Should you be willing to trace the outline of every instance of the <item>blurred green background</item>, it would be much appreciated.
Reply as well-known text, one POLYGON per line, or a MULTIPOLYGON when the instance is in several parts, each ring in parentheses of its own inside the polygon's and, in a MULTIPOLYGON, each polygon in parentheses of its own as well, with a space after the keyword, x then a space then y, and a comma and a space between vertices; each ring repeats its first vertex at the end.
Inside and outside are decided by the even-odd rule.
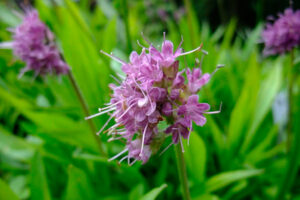
MULTIPOLYGON (((207 124, 203 127, 194 127, 189 146, 185 146, 185 156, 192 200, 244 199, 248 200, 276 199, 283 193, 284 199, 300 199, 300 175, 298 168, 300 161, 299 146, 300 120, 300 81, 298 77, 295 89, 293 113, 294 117, 293 138, 295 142, 287 143, 286 123, 287 119, 287 77, 290 60, 289 55, 276 56, 267 58, 262 56, 262 46, 260 36, 264 21, 268 15, 275 15, 289 5, 289 1, 270 0, 262 1, 215 0, 191 1, 154 0, 150 1, 118 0, 114 1, 102 0, 36 0, 32 3, 39 12, 41 18, 56 35, 57 42, 67 62, 71 66, 73 74, 88 103, 91 113, 96 113, 98 108, 110 100, 108 84, 115 81, 108 75, 121 72, 120 65, 99 53, 100 49, 110 52, 127 61, 131 50, 141 50, 136 41, 147 45, 141 36, 141 32, 156 45, 162 44, 164 30, 168 38, 177 46, 183 35, 184 41, 183 46, 184 50, 191 50, 203 42, 203 49, 209 52, 203 63, 203 72, 213 72, 217 64, 225 64, 226 67, 218 71, 200 93, 201 101, 209 103, 216 111, 222 101, 223 106, 221 114, 208 116, 207 124)), ((37 200, 64 199, 68 200, 85 199, 101 199, 108 200, 131 199, 182 199, 173 149, 171 148, 161 156, 153 155, 145 166, 137 163, 130 167, 125 163, 107 162, 107 158, 100 155, 69 79, 65 76, 58 77, 50 76, 33 78, 30 72, 18 80, 18 73, 25 64, 14 58, 11 51, 0 49, 0 200, 27 199, 37 200)), ((26 4, 30 1, 15 1, 1 0, 0 5, 0 42, 11 40, 11 33, 5 29, 19 25, 20 19, 13 13, 20 8, 20 3, 26 4)), ((125 145, 121 142, 117 141, 107 143, 108 136, 104 135, 99 136, 110 157, 121 151, 125 145)), ((201 55, 194 54, 182 59, 182 63, 187 62, 189 67, 193 67, 195 58, 201 55)), ((108 117, 103 116, 93 119, 99 129, 108 117)), ((300 69, 300 62, 296 58, 295 69, 300 69)), ((299 9, 299 0, 293 6, 299 9)))

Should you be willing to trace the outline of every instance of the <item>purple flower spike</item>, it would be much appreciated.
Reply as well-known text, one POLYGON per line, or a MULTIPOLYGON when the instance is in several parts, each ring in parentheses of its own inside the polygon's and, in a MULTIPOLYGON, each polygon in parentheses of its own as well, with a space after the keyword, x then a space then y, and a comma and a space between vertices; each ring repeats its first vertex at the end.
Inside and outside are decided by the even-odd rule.
POLYGON ((37 76, 39 74, 44 75, 48 73, 62 74, 66 74, 69 70, 69 66, 63 61, 57 48, 54 41, 54 36, 44 23, 39 19, 38 11, 31 9, 32 10, 27 9, 25 15, 23 18, 23 22, 17 27, 11 30, 13 33, 13 38, 12 47, 15 55, 21 59, 26 63, 26 67, 22 69, 20 76, 22 76, 25 72, 33 70, 37 76))
POLYGON ((113 118, 116 123, 105 131, 113 137, 108 141, 122 139, 126 140, 126 148, 121 152, 109 160, 114 160, 123 154, 128 153, 120 161, 127 159, 130 166, 137 161, 147 162, 152 154, 156 153, 163 142, 171 133, 172 137, 172 143, 168 145, 180 143, 183 148, 182 139, 188 139, 192 129, 192 124, 193 120, 197 125, 203 126, 206 121, 204 114, 212 114, 217 112, 206 112, 210 107, 208 104, 198 103, 198 96, 194 93, 198 92, 201 87, 208 82, 210 75, 208 74, 201 75, 201 69, 187 70, 187 74, 188 84, 185 83, 186 79, 183 73, 186 70, 178 71, 179 66, 179 62, 176 58, 193 52, 201 49, 202 45, 195 49, 189 52, 182 53, 180 46, 174 51, 172 41, 164 40, 161 51, 157 50, 151 44, 149 48, 143 47, 141 54, 133 51, 130 55, 130 62, 126 63, 113 55, 100 51, 115 60, 121 64, 126 76, 123 80, 116 80, 121 84, 118 86, 110 83, 110 87, 113 91, 111 100, 105 108, 99 109, 99 113, 89 117, 87 119, 110 112, 110 117, 98 133, 102 132, 113 118), (159 129, 159 122, 164 121, 168 122, 168 127, 162 130, 159 129))
POLYGON ((296 46, 300 45, 300 9, 294 12, 291 8, 287 8, 283 14, 279 14, 279 17, 273 24, 269 23, 267 24, 265 29, 262 33, 262 38, 265 45, 264 51, 263 52, 265 56, 269 55, 282 54, 287 52, 291 50, 296 46))

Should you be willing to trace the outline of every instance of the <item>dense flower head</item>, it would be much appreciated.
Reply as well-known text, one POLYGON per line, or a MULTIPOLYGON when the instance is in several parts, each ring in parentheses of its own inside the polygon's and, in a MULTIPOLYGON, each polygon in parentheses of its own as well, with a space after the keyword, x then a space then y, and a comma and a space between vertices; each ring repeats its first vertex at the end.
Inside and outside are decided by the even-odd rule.
POLYGON ((273 24, 269 23, 267 24, 265 29, 262 33, 262 38, 265 45, 264 52, 265 55, 283 54, 284 53, 291 50, 295 47, 299 45, 300 45, 300 10, 294 11, 290 8, 287 8, 284 12, 283 14, 279 14, 279 19, 275 20, 273 24))
POLYGON ((21 59, 26 63, 26 67, 21 71, 21 75, 26 72, 32 70, 34 71, 36 75, 40 74, 43 75, 48 73, 63 74, 67 73, 69 70, 69 66, 63 61, 57 48, 54 41, 54 36, 48 28, 39 18, 38 12, 33 9, 27 9, 23 17, 23 21, 20 25, 15 28, 10 30, 13 32, 13 38, 12 47, 15 55, 21 59))
POLYGON ((109 84, 113 92, 110 101, 105 108, 99 109, 99 113, 89 117, 87 119, 106 113, 110 113, 110 117, 98 133, 101 133, 112 119, 117 123, 105 131, 113 137, 109 140, 124 139, 127 141, 126 147, 122 152, 110 159, 112 160, 127 152, 129 153, 120 160, 120 162, 126 159, 130 165, 139 160, 144 163, 147 162, 151 154, 156 153, 166 137, 172 135, 172 144, 182 143, 182 138, 188 139, 192 129, 192 123, 194 122, 198 125, 202 126, 207 122, 204 114, 217 113, 220 111, 209 112, 210 106, 205 103, 200 103, 197 94, 210 78, 210 74, 203 74, 200 68, 190 69, 179 71, 179 62, 177 58, 193 52, 201 50, 202 45, 195 49, 189 52, 183 52, 180 47, 181 43, 177 49, 174 49, 172 41, 164 40, 160 51, 151 44, 148 48, 144 47, 139 55, 136 51, 131 53, 129 64, 111 54, 103 53, 122 64, 122 69, 125 73, 126 77, 119 76, 122 80, 116 80, 121 85, 109 84), (162 121, 168 122, 168 127, 163 130, 159 130, 158 125, 162 121))

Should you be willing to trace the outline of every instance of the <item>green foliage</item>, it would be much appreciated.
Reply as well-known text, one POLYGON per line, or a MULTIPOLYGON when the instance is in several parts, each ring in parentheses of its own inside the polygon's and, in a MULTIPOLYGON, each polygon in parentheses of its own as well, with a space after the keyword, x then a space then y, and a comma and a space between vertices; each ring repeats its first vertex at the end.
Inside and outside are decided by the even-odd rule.
MULTIPOLYGON (((299 108, 300 97, 295 93, 294 124, 295 143, 292 144, 291 152, 287 152, 286 133, 280 124, 275 124, 272 115, 272 105, 279 91, 286 91, 286 68, 289 64, 289 59, 285 56, 275 58, 263 58, 258 44, 262 25, 258 25, 253 31, 237 32, 238 19, 234 19, 225 27, 221 26, 212 32, 208 24, 195 18, 195 14, 191 14, 193 29, 192 35, 185 16, 178 21, 168 18, 163 24, 159 21, 153 21, 146 13, 147 8, 144 4, 129 1, 130 12, 128 18, 133 47, 139 52, 140 47, 132 41, 139 40, 142 44, 146 44, 139 33, 145 30, 144 34, 157 46, 162 40, 162 29, 167 29, 167 38, 179 44, 182 34, 184 39, 183 46, 185 50, 193 49, 193 45, 203 44, 203 49, 210 53, 203 59, 203 72, 213 72, 217 64, 226 64, 224 68, 215 73, 211 80, 200 92, 200 101, 209 103, 213 110, 218 110, 222 101, 223 106, 220 114, 207 116, 207 124, 203 127, 194 127, 188 143, 184 143, 185 156, 192 199, 196 200, 243 199, 273 199, 283 190, 291 200, 300 197, 297 171, 300 163, 299 148, 299 108), (144 29, 144 22, 150 22, 151 26, 144 29), (291 179, 281 178, 287 174, 291 179)), ((30 73, 19 79, 17 78, 19 70, 25 65, 19 61, 15 62, 11 51, 0 49, 0 199, 30 199, 34 200, 47 199, 104 199, 108 200, 125 199, 179 199, 181 194, 175 160, 172 149, 159 156, 155 154, 145 166, 138 163, 130 167, 125 163, 108 162, 106 157, 98 154, 97 145, 90 131, 68 77, 47 77, 32 79, 30 73)), ((95 113, 99 107, 109 100, 110 92, 107 84, 115 81, 108 75, 120 73, 120 66, 99 53, 101 49, 107 52, 113 52, 123 59, 128 61, 128 54, 124 20, 120 17, 121 1, 99 0, 92 10, 88 1, 54 0, 36 0, 35 7, 39 10, 42 20, 47 23, 56 36, 57 42, 88 104, 91 113, 95 113)), ((8 41, 12 39, 6 28, 17 25, 20 21, 6 4, 0 2, 0 41, 8 41)), ((121 151, 124 145, 117 142, 108 143, 106 135, 100 135, 105 149, 111 157, 121 151)), ((182 59, 189 67, 193 67, 195 55, 200 58, 200 52, 182 59)), ((94 120, 99 129, 109 117, 101 116, 94 120)), ((299 91, 300 81, 298 77, 295 91, 299 91)), ((299 69, 299 60, 293 65, 299 69)))

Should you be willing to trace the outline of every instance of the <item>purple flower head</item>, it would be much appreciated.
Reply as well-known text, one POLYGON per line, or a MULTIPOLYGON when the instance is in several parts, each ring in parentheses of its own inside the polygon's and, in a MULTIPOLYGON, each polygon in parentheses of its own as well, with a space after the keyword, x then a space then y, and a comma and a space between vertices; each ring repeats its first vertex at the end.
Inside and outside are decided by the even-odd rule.
POLYGON ((182 146, 182 139, 188 139, 191 132, 193 120, 198 125, 203 126, 206 121, 205 114, 217 113, 215 112, 208 112, 210 105, 203 103, 198 103, 198 96, 194 94, 208 81, 210 75, 206 74, 202 75, 200 69, 187 70, 187 84, 183 73, 185 70, 179 71, 179 62, 176 58, 201 49, 202 45, 195 49, 189 52, 183 53, 179 46, 174 52, 173 43, 165 39, 160 52, 151 44, 149 48, 143 47, 141 54, 134 52, 130 53, 129 64, 113 55, 100 51, 118 62, 122 65, 122 69, 126 76, 120 80, 116 80, 120 85, 109 84, 112 91, 112 96, 110 101, 105 108, 99 109, 99 113, 89 117, 87 119, 110 112, 110 117, 97 134, 102 132, 113 118, 116 123, 105 131, 112 136, 110 141, 122 139, 126 140, 126 147, 123 151, 109 160, 115 159, 125 153, 128 152, 120 161, 127 159, 129 164, 133 164, 137 161, 147 162, 150 156, 156 152, 160 147, 165 138, 172 134, 172 144, 177 144, 179 140, 182 146), (162 120, 168 122, 168 127, 161 130, 159 125, 162 120))
POLYGON ((66 74, 69 70, 69 66, 63 61, 57 48, 54 42, 54 36, 44 23, 40 19, 37 11, 32 9, 28 9, 24 15, 22 24, 11 30, 13 33, 13 38, 12 47, 15 55, 21 59, 26 63, 26 67, 22 69, 21 74, 22 76, 25 72, 33 70, 36 75, 41 74, 42 75, 53 72, 58 75, 59 74, 66 74))
POLYGON ((291 8, 287 8, 283 14, 279 14, 279 17, 273 24, 269 23, 267 24, 265 29, 262 33, 262 39, 265 45, 264 52, 263 50, 264 55, 282 54, 291 50, 296 46, 300 45, 300 9, 294 12, 291 8))

